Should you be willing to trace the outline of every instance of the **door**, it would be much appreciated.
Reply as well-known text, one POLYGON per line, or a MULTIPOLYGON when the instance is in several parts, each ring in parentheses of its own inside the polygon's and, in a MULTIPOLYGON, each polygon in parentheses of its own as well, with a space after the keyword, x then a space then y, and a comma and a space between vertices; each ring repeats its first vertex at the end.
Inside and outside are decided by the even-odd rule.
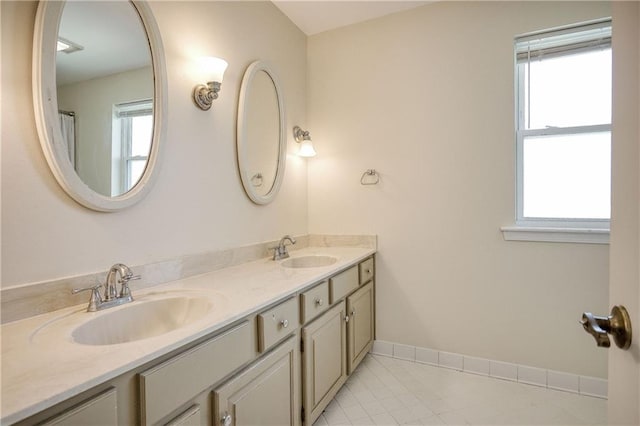
POLYGON ((613 42, 613 100, 612 135, 612 203, 610 261, 610 287, 609 302, 611 306, 622 304, 628 309, 633 329, 632 346, 624 352, 613 345, 609 350, 608 383, 608 408, 609 424, 640 424, 640 310, 640 174, 640 133, 638 125, 640 118, 639 98, 640 94, 639 80, 640 54, 640 7, 638 2, 612 2, 613 42))

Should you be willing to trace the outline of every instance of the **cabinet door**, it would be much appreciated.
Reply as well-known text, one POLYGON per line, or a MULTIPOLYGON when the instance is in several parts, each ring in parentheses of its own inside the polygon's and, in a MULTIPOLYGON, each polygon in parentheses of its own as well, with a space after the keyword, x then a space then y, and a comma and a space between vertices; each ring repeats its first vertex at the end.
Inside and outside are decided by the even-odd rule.
POLYGON ((310 426, 321 413, 347 379, 346 354, 345 301, 343 301, 302 329, 303 353, 302 361, 303 381, 303 404, 305 415, 305 424, 310 426))
POLYGON ((300 407, 298 397, 299 369, 297 335, 291 337, 273 351, 227 382, 222 386, 214 390, 214 412, 213 425, 228 426, 270 425, 277 426, 297 426, 300 422, 300 407))
POLYGON ((369 351, 372 346, 374 338, 374 306, 373 283, 370 282, 347 298, 347 314, 349 318, 348 325, 348 373, 351 374, 369 351))

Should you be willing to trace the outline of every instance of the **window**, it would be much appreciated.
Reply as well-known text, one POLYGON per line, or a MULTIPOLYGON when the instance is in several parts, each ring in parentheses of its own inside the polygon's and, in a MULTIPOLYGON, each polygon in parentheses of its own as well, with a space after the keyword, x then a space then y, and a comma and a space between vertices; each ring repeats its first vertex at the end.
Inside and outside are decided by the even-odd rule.
POLYGON ((151 146, 153 127, 153 105, 151 100, 119 104, 114 107, 114 116, 112 154, 112 195, 120 195, 131 189, 139 180, 145 170, 151 146))
POLYGON ((522 227, 608 229, 610 216, 611 112, 611 21, 607 20, 559 30, 540 32, 515 39, 516 67, 516 102, 517 200, 516 225, 522 227))

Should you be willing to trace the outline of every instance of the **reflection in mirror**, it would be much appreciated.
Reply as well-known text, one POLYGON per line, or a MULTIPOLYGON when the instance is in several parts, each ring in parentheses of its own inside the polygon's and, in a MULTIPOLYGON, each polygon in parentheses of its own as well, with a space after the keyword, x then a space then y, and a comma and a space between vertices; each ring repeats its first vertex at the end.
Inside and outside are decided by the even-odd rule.
POLYGON ((128 2, 71 1, 65 3, 60 21, 56 59, 56 79, 58 106, 62 133, 72 165, 81 180, 94 191, 106 196, 117 196, 127 192, 138 182, 144 171, 151 147, 153 128, 153 106, 154 84, 150 50, 146 33, 136 9, 128 2))
POLYGON ((138 202, 148 193, 157 177, 163 150, 162 139, 166 123, 162 119, 166 109, 166 81, 162 40, 152 12, 146 0, 99 1, 76 0, 72 1, 39 1, 34 28, 33 59, 33 100, 36 124, 42 149, 54 177, 67 194, 80 204, 93 210, 108 212, 122 210, 138 202))
POLYGON ((284 133, 284 110, 281 91, 275 75, 265 62, 257 61, 250 65, 246 72, 242 83, 238 116, 238 160, 241 178, 245 191, 251 200, 258 204, 265 204, 273 200, 277 194, 284 173, 286 144, 284 133))
POLYGON ((278 165, 279 144, 273 142, 279 140, 279 115, 277 94, 272 79, 263 69, 255 74, 250 92, 247 97, 248 106, 246 113, 246 169, 248 174, 252 176, 252 184, 256 193, 263 196, 270 192, 274 184, 278 165))

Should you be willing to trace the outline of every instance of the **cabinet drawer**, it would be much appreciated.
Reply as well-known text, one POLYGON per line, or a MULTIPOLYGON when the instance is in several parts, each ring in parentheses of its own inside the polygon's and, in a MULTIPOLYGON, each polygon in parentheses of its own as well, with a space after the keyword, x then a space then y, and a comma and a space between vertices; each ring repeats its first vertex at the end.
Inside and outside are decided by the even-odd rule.
POLYGON ((360 282, 359 280, 360 285, 365 284, 373 278, 375 273, 374 268, 374 262, 373 258, 369 258, 359 264, 359 272, 360 282))
POLYGON ((358 267, 355 266, 333 277, 329 280, 331 301, 332 304, 341 299, 358 288, 359 284, 358 271, 358 267))
POLYGON ((141 418, 143 424, 154 424, 238 368, 250 361, 254 356, 250 323, 246 321, 228 331, 157 366, 140 374, 141 418))
POLYGON ((300 296, 301 322, 303 324, 309 321, 328 309, 329 305, 329 286, 327 281, 325 281, 320 284, 307 291, 303 292, 300 296))
POLYGON ((44 423, 43 426, 64 425, 80 425, 84 426, 95 425, 117 424, 117 398, 115 388, 111 388, 101 394, 58 416, 44 423))
POLYGON ((293 297, 262 313, 257 316, 258 324, 258 335, 259 351, 263 352, 286 337, 298 328, 299 315, 297 298, 293 297))

